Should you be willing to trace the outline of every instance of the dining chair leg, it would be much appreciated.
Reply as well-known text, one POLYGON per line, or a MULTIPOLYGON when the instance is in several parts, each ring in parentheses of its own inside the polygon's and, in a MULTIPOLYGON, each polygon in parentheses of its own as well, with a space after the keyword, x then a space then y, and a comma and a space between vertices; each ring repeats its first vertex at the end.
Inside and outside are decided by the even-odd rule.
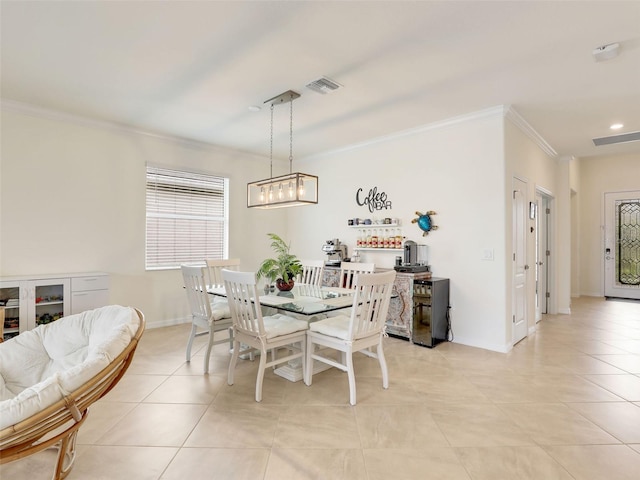
POLYGON ((342 364, 346 364, 346 352, 341 351, 337 351, 337 356, 338 354, 337 361, 342 364))
POLYGON ((353 365, 353 352, 349 350, 346 354, 346 363, 348 378, 349 386, 350 402, 351 406, 356 404, 356 394, 355 375, 353 365))
POLYGON ((256 382, 256 392, 255 394, 256 402, 261 402, 262 396, 262 391, 264 376, 266 365, 266 358, 268 354, 264 349, 261 353, 259 363, 259 368, 257 377, 256 382))
POLYGON ((192 347, 195 336, 196 336, 197 328, 195 324, 192 324, 191 332, 189 338, 187 346, 186 355, 186 361, 190 363, 191 353, 192 347))
POLYGON ((231 357, 228 373, 228 385, 234 385, 234 374, 237 361, 239 354, 240 346, 240 342, 234 339, 233 348, 233 353, 231 357))
POLYGON ((209 329, 209 338, 204 360, 204 373, 207 374, 209 370, 209 362, 211 351, 213 346, 214 338, 214 332, 213 327, 212 325, 209 329))
POLYGON ((307 334, 306 340, 306 344, 305 361, 303 365, 303 380, 305 385, 309 386, 312 384, 313 368, 313 361, 314 361, 311 357, 314 351, 314 347, 310 336, 307 334))
POLYGON ((304 372, 306 372, 307 359, 306 355, 307 347, 307 339, 306 334, 303 340, 299 342, 300 344, 301 357, 300 358, 301 365, 303 376, 303 382, 304 380, 304 372))
POLYGON ((376 349, 377 356, 380 364, 382 374, 383 386, 384 389, 388 389, 389 384, 388 375, 388 371, 385 356, 383 351, 382 342, 382 338, 376 349))

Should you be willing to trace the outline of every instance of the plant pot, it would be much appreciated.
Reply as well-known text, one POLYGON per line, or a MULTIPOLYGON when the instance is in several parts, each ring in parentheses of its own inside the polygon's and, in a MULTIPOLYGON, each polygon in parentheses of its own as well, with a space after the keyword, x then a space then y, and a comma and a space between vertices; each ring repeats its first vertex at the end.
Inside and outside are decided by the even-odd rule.
POLYGON ((289 291, 293 288, 294 284, 294 279, 292 278, 287 282, 286 283, 282 278, 276 280, 276 287, 281 291, 289 291))

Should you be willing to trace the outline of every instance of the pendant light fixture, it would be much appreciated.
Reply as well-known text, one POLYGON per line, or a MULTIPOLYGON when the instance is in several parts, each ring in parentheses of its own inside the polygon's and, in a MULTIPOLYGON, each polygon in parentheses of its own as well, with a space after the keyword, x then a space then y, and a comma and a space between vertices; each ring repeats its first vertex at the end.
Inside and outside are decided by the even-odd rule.
POLYGON ((247 184, 247 208, 278 208, 314 204, 318 204, 318 177, 304 173, 292 172, 293 150, 293 101, 301 95, 290 90, 264 102, 270 104, 271 115, 270 130, 270 178, 253 182, 247 184), (290 140, 289 163, 289 174, 276 177, 273 177, 273 118, 274 106, 285 103, 290 103, 290 140))

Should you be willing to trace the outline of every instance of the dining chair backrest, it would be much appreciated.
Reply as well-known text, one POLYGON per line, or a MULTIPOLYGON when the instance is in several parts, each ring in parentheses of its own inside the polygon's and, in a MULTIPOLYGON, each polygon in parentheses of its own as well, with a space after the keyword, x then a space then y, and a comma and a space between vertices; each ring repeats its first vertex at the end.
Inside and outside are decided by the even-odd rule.
POLYGON ((345 288, 353 288, 354 286, 355 275, 362 273, 375 273, 375 263, 346 262, 341 262, 341 266, 338 286, 345 288))
POLYGON ((240 267, 240 259, 236 258, 230 259, 206 259, 208 277, 207 278, 207 284, 213 287, 219 287, 223 286, 223 281, 221 271, 224 269, 238 271, 240 267))
POLYGON ((354 300, 351 312, 348 337, 347 341, 351 341, 366 337, 382 332, 385 327, 392 289, 396 275, 395 270, 382 273, 356 274, 354 284, 354 300))
POLYGON ((191 312, 194 317, 208 321, 212 315, 209 295, 206 290, 207 286, 206 281, 206 267, 200 266, 181 265, 181 269, 185 288, 191 312))
POLYGON ((244 333, 252 335, 256 337, 265 337, 265 332, 262 314, 258 301, 259 296, 257 289, 256 275, 252 272, 242 272, 223 269, 222 275, 231 314, 234 328, 244 333))
POLYGON ((299 277, 297 281, 305 284, 321 286, 323 277, 324 265, 324 261, 320 260, 304 260, 300 262, 302 263, 303 270, 299 277))

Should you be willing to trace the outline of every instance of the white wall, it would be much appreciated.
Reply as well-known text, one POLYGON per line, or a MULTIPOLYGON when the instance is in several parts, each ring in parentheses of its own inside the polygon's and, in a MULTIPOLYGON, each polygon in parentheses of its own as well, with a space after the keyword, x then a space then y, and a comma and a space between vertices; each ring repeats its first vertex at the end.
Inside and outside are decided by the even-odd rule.
MULTIPOLYGON (((511 346, 510 202, 511 176, 516 170, 530 179, 531 199, 536 184, 555 192, 553 163, 516 127, 505 121, 502 106, 434 125, 430 125, 315 158, 295 160, 294 170, 320 175, 319 205, 268 211, 246 209, 246 182, 268 175, 268 159, 215 147, 152 136, 67 117, 25 111, 3 106, 0 176, 0 276, 92 271, 107 271, 111 276, 111 302, 138 306, 144 311, 151 326, 171 324, 188 316, 178 271, 148 272, 144 271, 144 195, 146 162, 194 169, 228 176, 231 180, 230 257, 241 257, 245 269, 256 269, 261 260, 271 255, 266 232, 274 232, 291 241, 293 252, 302 258, 325 258, 321 248, 325 240, 337 237, 348 244, 351 253, 358 231, 347 227, 348 218, 400 217, 406 238, 429 245, 429 260, 435 276, 451 278, 451 309, 454 341, 498 351, 507 351, 511 346), (392 208, 372 213, 355 202, 356 190, 361 187, 366 191, 374 187, 386 193, 392 208), (411 220, 426 210, 435 210, 434 222, 440 228, 425 237, 411 220), (481 259, 486 250, 493 251, 494 261, 481 259)), ((366 253, 364 259, 390 269, 397 253, 366 253)))
POLYGON ((605 192, 610 192, 632 190, 640 190, 640 155, 605 155, 601 156, 580 159, 580 239, 581 243, 580 272, 581 295, 604 296, 603 259, 603 234, 604 222, 603 201, 605 192))
MULTIPOLYGON (((542 149, 538 141, 534 141, 535 135, 533 131, 528 134, 520 127, 515 124, 508 114, 505 129, 506 183, 504 190, 506 198, 505 221, 506 227, 505 231, 508 254, 513 251, 512 236, 511 179, 516 176, 527 183, 526 202, 534 202, 536 198, 536 189, 541 189, 553 197, 553 208, 558 209, 566 189, 563 183, 558 181, 558 177, 561 173, 560 163, 542 149)), ((529 331, 535 330, 535 269, 531 267, 528 271, 527 284, 527 314, 529 331)), ((555 295, 557 306, 558 285, 570 281, 570 277, 563 272, 558 257, 553 262, 555 275, 550 281, 551 295, 555 295)), ((526 239, 527 245, 527 263, 533 267, 536 257, 535 246, 536 232, 530 229, 535 227, 535 220, 528 220, 529 231, 526 239)), ((554 215, 556 225, 552 225, 550 230, 554 236, 556 248, 559 251, 568 239, 558 235, 558 218, 563 218, 559 213, 554 215)), ((506 265, 505 275, 509 278, 509 288, 511 288, 512 264, 510 260, 506 265)), ((511 294, 507 298, 507 309, 511 313, 511 294)), ((512 323, 507 323, 507 330, 510 339, 512 323)), ((564 302, 568 303, 568 293, 564 302)))
POLYGON ((0 276, 97 271, 107 271, 111 277, 111 303, 137 306, 145 313, 149 326, 168 324, 184 319, 188 313, 179 270, 145 272, 145 162, 182 167, 230 177, 230 257, 241 257, 244 267, 255 270, 261 260, 270 254, 267 232, 275 229, 286 234, 286 215, 280 211, 254 211, 246 208, 246 182, 259 178, 261 171, 268 176, 268 160, 233 151, 136 133, 67 117, 55 118, 40 113, 33 115, 2 106, 2 138, 0 168, 0 276))
MULTIPOLYGON (((509 349, 505 333, 505 273, 503 111, 499 108, 449 122, 387 137, 352 149, 298 162, 294 169, 318 175, 321 182, 318 206, 292 209, 288 212, 292 244, 298 255, 310 258, 324 258, 321 249, 324 240, 336 237, 347 244, 351 253, 357 237, 357 230, 348 228, 348 218, 395 217, 401 218, 403 233, 407 238, 429 246, 429 260, 434 276, 451 278, 451 318, 456 342, 501 351, 509 349), (356 190, 361 187, 367 192, 374 187, 385 192, 392 205, 391 209, 372 213, 355 202, 356 190), (424 212, 431 209, 438 213, 432 218, 439 229, 424 237, 417 225, 411 223, 416 211, 424 212), (494 250, 494 261, 481 260, 484 249, 494 250)), ((396 253, 366 253, 362 261, 375 261, 379 267, 392 267, 396 253)))

